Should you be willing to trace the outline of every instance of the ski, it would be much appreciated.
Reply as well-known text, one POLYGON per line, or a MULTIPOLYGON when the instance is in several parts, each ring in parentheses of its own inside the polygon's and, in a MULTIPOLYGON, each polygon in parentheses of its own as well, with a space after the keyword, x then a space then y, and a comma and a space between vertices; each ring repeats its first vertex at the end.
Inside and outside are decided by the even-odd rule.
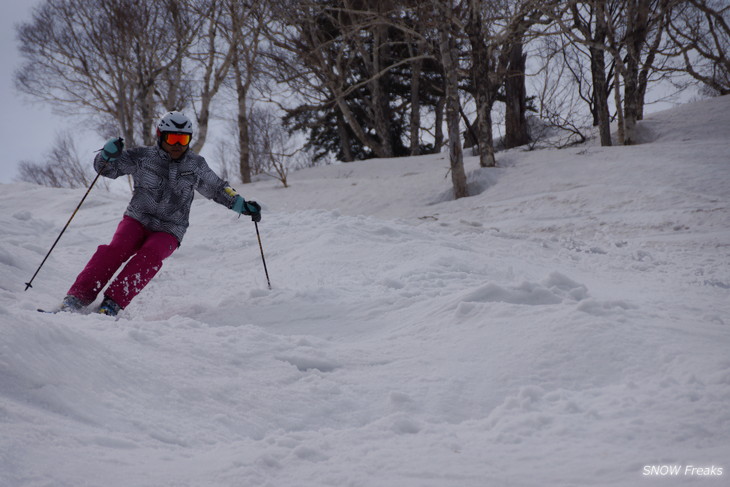
POLYGON ((41 308, 37 308, 37 312, 47 314, 56 314, 64 312, 64 313, 84 315, 96 315, 114 319, 115 322, 120 320, 121 316, 120 315, 121 313, 114 316, 110 316, 103 313, 96 313, 85 310, 85 312, 77 311, 64 311, 60 309, 54 310, 46 310, 41 308))

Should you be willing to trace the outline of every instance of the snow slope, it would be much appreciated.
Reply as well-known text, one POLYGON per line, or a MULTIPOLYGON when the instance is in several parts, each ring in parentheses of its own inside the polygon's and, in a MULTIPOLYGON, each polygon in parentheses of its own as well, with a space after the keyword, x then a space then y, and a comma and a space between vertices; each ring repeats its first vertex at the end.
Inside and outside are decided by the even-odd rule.
POLYGON ((645 145, 603 148, 592 144, 565 150, 510 151, 499 154, 500 169, 479 169, 474 158, 467 159, 473 197, 452 201, 445 155, 329 166, 293 173, 288 190, 269 180, 238 189, 266 206, 260 230, 274 290, 267 289, 254 227, 202 197, 194 203, 192 223, 183 245, 118 321, 99 315, 44 315, 34 309, 55 306, 97 245, 108 241, 128 201, 125 195, 94 190, 27 293, 24 287, 84 193, 80 190, 52 190, 25 184, 0 185, 0 485, 10 487, 387 486, 400 487, 726 485, 730 467, 730 209, 730 96, 656 113, 641 124, 645 145), (678 475, 645 475, 645 466, 681 465, 678 475), (721 468, 723 475, 701 476, 687 466, 721 468))

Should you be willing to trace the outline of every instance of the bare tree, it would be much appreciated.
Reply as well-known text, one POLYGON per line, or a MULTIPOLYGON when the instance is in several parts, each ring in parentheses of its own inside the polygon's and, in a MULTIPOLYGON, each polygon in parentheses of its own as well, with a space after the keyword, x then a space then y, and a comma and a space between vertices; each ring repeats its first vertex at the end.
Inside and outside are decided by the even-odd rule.
POLYGON ((496 166, 492 128, 491 112, 496 98, 499 86, 496 77, 496 59, 494 59, 495 49, 490 40, 491 35, 488 31, 488 26, 483 14, 484 3, 480 0, 469 0, 467 8, 467 19, 465 28, 471 47, 471 73, 477 116, 477 145, 479 153, 481 167, 492 167, 496 166))
MULTIPOLYGON (((599 81, 594 80, 594 89, 603 90, 603 84, 600 78, 600 57, 595 50, 600 50, 609 53, 615 66, 617 77, 614 84, 614 88, 619 126, 619 143, 630 145, 636 142, 636 125, 643 115, 644 99, 651 72, 656 70, 655 59, 660 50, 660 45, 666 27, 667 17, 675 0, 590 0, 577 1, 571 0, 566 4, 561 5, 561 13, 551 15, 552 19, 559 24, 562 32, 574 41, 588 46, 592 51, 594 62, 599 61, 593 67, 599 81), (587 21, 582 17, 586 11, 595 16, 595 31, 588 30, 587 21), (573 17, 561 14, 568 9, 572 10, 573 17), (623 98, 619 90, 623 85, 623 98)), ((603 132, 602 141, 608 135, 603 132)))
POLYGON ((439 35, 439 50, 445 74, 446 114, 449 139, 449 154, 451 175, 454 194, 455 199, 469 196, 467 181, 463 163, 463 152, 460 131, 460 105, 458 81, 459 56, 456 44, 454 8, 451 1, 442 2, 438 0, 433 0, 435 17, 439 35))
POLYGON ((680 56, 684 64, 683 70, 720 95, 730 95, 730 4, 722 0, 689 0, 677 3, 671 11, 667 13, 668 23, 667 33, 671 42, 665 53, 671 56, 680 56))
MULTIPOLYGON (((278 49, 272 58, 275 62, 278 81, 288 84, 305 102, 292 116, 306 118, 305 112, 321 111, 322 115, 307 121, 308 124, 336 122, 342 146, 340 151, 348 161, 354 154, 346 141, 353 139, 377 157, 391 157, 409 152, 402 140, 406 104, 395 84, 409 86, 423 81, 423 77, 412 76, 409 71, 406 81, 401 71, 422 61, 435 59, 432 51, 420 52, 421 48, 428 48, 428 41, 413 20, 424 8, 414 1, 406 2, 383 0, 363 3, 355 0, 339 0, 334 2, 277 0, 272 2, 278 22, 272 40, 278 49)), ((412 138, 417 137, 417 130, 411 130, 412 138)))
POLYGON ((200 18, 185 7, 185 2, 140 2, 132 0, 47 0, 34 10, 32 21, 18 26, 18 36, 24 63, 16 74, 16 86, 22 92, 49 103, 62 113, 96 117, 106 115, 117 123, 122 135, 131 146, 151 142, 151 129, 163 106, 167 108, 182 108, 186 99, 183 75, 183 59, 200 26, 200 18))
POLYGON ((613 18, 606 17, 608 51, 612 54, 616 68, 623 80, 624 92, 622 113, 623 117, 624 145, 635 144, 637 140, 636 129, 637 122, 643 115, 644 95, 646 91, 646 81, 653 64, 652 60, 666 25, 666 16, 672 0, 622 0, 622 7, 613 18))
POLYGON ((474 97, 477 112, 476 135, 480 157, 480 165, 487 167, 496 165, 492 136, 492 123, 491 114, 494 105, 500 95, 499 90, 503 88, 501 100, 505 102, 505 121, 506 127, 505 146, 509 148, 526 144, 530 138, 526 117, 527 101, 525 81, 526 61, 527 56, 523 51, 524 44, 530 40, 532 27, 542 21, 543 12, 536 5, 547 3, 531 0, 466 0, 462 2, 462 21, 471 47, 467 54, 471 60, 471 92, 474 97))
POLYGON ((578 45, 571 43, 563 36, 557 35, 543 38, 536 48, 535 54, 541 61, 541 65, 531 78, 536 95, 539 121, 533 120, 531 127, 531 148, 545 143, 560 148, 584 142, 588 138, 591 126, 595 124, 595 112, 588 109, 593 99, 590 68, 585 65, 589 58, 578 45))
POLYGON ((520 0, 511 8, 515 9, 509 12, 509 20, 503 32, 503 39, 500 56, 500 69, 504 77, 505 109, 505 146, 508 148, 521 146, 529 142, 530 136, 526 120, 527 98, 525 80, 526 62, 527 56, 524 52, 524 45, 527 41, 526 36, 533 25, 540 21, 542 13, 536 6, 538 2, 531 0, 520 0))
MULTIPOLYGON (((420 93, 421 79, 421 72, 423 64, 423 59, 417 59, 411 63, 411 82, 410 86, 411 92, 410 131, 410 155, 420 155, 421 151, 420 133, 421 131, 421 97, 420 93)), ((424 51, 423 44, 423 40, 418 43, 418 48, 411 51, 413 57, 417 51, 424 51)))
POLYGON ((413 8, 412 16, 402 19, 408 24, 412 24, 416 35, 410 35, 410 41, 408 45, 408 54, 413 59, 410 64, 410 118, 409 122, 410 142, 410 155, 421 155, 421 137, 422 115, 421 111, 422 101, 423 68, 425 59, 419 55, 429 52, 430 48, 426 32, 428 28, 427 15, 428 3, 417 1, 413 8))
POLYGON ((82 164, 70 132, 66 131, 57 134, 53 146, 44 156, 44 161, 40 163, 28 161, 23 161, 19 164, 17 180, 56 188, 71 188, 88 187, 93 177, 89 164, 82 164))
POLYGON ((230 4, 223 0, 209 0, 200 2, 190 2, 191 9, 202 21, 199 31, 185 57, 189 61, 191 74, 185 75, 197 80, 190 83, 189 102, 195 110, 198 129, 192 150, 196 152, 201 151, 207 139, 213 99, 222 87, 228 76, 232 62, 235 58, 238 42, 232 42, 228 20, 236 18, 229 8, 230 4))
POLYGON ((595 120, 599 128, 600 141, 602 146, 611 146, 610 115, 608 101, 610 92, 606 72, 605 51, 601 46, 605 45, 607 33, 606 8, 613 8, 601 1, 595 2, 582 2, 571 0, 569 4, 569 11, 574 29, 587 47, 592 81, 592 91, 591 102, 595 120))
MULTIPOLYGON (((311 1, 276 0, 271 2, 275 20, 266 31, 267 37, 275 48, 267 54, 268 69, 276 81, 286 86, 306 103, 289 111, 292 118, 304 113, 319 110, 336 112, 336 119, 340 136, 340 150, 346 162, 354 159, 348 142, 350 133, 368 147, 377 147, 376 142, 368 136, 346 105, 347 88, 353 60, 347 51, 349 47, 340 39, 337 30, 340 21, 336 11, 323 4, 311 1)), ((313 129, 324 121, 318 117, 306 123, 306 128, 313 129)))
POLYGON ((214 149, 215 159, 218 163, 217 174, 224 180, 233 181, 237 178, 239 173, 238 162, 236 159, 237 149, 236 144, 232 143, 231 140, 236 140, 237 132, 237 127, 232 124, 226 128, 230 133, 230 137, 226 137, 214 139, 215 141, 214 149))
POLYGON ((193 108, 196 113, 198 131, 193 150, 200 151, 206 140, 212 99, 220 88, 230 64, 230 50, 221 40, 219 19, 223 13, 220 0, 168 0, 159 2, 128 0, 47 0, 35 9, 32 20, 18 27, 18 33, 24 62, 15 78, 17 88, 32 97, 49 103, 59 112, 103 121, 99 131, 107 132, 108 122, 112 121, 129 146, 153 145, 155 134, 153 128, 160 114, 168 110, 193 108))
POLYGON ((251 149, 252 162, 258 173, 263 173, 280 181, 284 187, 288 187, 288 175, 290 171, 310 166, 312 159, 290 136, 281 122, 281 118, 274 113, 271 108, 258 108, 251 111, 250 118, 252 132, 251 149))
POLYGON ((237 117, 239 156, 239 169, 242 183, 250 183, 253 170, 251 164, 251 141, 249 113, 249 98, 252 85, 261 74, 261 60, 263 36, 263 32, 267 23, 271 18, 267 2, 263 0, 253 0, 245 5, 235 0, 226 0, 227 15, 228 41, 230 45, 233 65, 233 82, 236 94, 237 104, 237 117))

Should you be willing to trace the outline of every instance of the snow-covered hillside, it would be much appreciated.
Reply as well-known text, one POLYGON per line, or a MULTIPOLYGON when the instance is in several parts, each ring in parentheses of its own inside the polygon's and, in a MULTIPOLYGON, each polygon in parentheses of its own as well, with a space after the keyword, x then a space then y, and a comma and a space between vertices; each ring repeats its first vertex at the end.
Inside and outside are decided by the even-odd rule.
POLYGON ((329 166, 292 173, 288 190, 271 180, 237 188, 266 207, 260 228, 273 288, 268 291, 253 224, 209 201, 197 198, 185 243, 118 321, 100 315, 39 314, 35 309, 56 305, 97 245, 109 241, 129 197, 94 189, 27 293, 24 287, 83 195, 84 190, 52 190, 24 184, 0 185, 0 486, 143 487, 324 486, 403 487, 724 485, 730 473, 730 96, 656 113, 641 124, 645 145, 604 148, 591 144, 565 150, 511 151, 499 154, 500 169, 479 170, 473 157, 466 160, 474 196, 452 202, 445 155, 329 166), (678 474, 662 476, 646 466, 682 466, 678 474))

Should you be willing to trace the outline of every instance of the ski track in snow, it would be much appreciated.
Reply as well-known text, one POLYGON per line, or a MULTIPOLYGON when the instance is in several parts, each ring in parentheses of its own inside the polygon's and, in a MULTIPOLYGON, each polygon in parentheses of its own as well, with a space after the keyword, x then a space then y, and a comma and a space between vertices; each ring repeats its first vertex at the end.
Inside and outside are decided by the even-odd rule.
POLYGON ((95 248, 110 239, 129 198, 122 192, 93 191, 28 292, 22 290, 77 204, 84 190, 51 190, 22 183, 0 187, 0 486, 451 486, 720 485, 730 474, 730 357, 730 213, 728 209, 730 96, 656 113, 641 124, 645 145, 606 148, 590 145, 564 150, 511 151, 500 153, 500 169, 479 169, 472 157, 466 164, 476 196, 451 202, 444 155, 328 166, 293 173, 287 190, 268 180, 238 189, 265 205, 261 234, 274 290, 268 290, 252 224, 201 198, 196 199, 189 231, 181 247, 118 321, 101 315, 39 314, 35 309, 56 305, 95 248), (642 476, 643 466, 668 464, 724 467, 723 478, 642 476))

